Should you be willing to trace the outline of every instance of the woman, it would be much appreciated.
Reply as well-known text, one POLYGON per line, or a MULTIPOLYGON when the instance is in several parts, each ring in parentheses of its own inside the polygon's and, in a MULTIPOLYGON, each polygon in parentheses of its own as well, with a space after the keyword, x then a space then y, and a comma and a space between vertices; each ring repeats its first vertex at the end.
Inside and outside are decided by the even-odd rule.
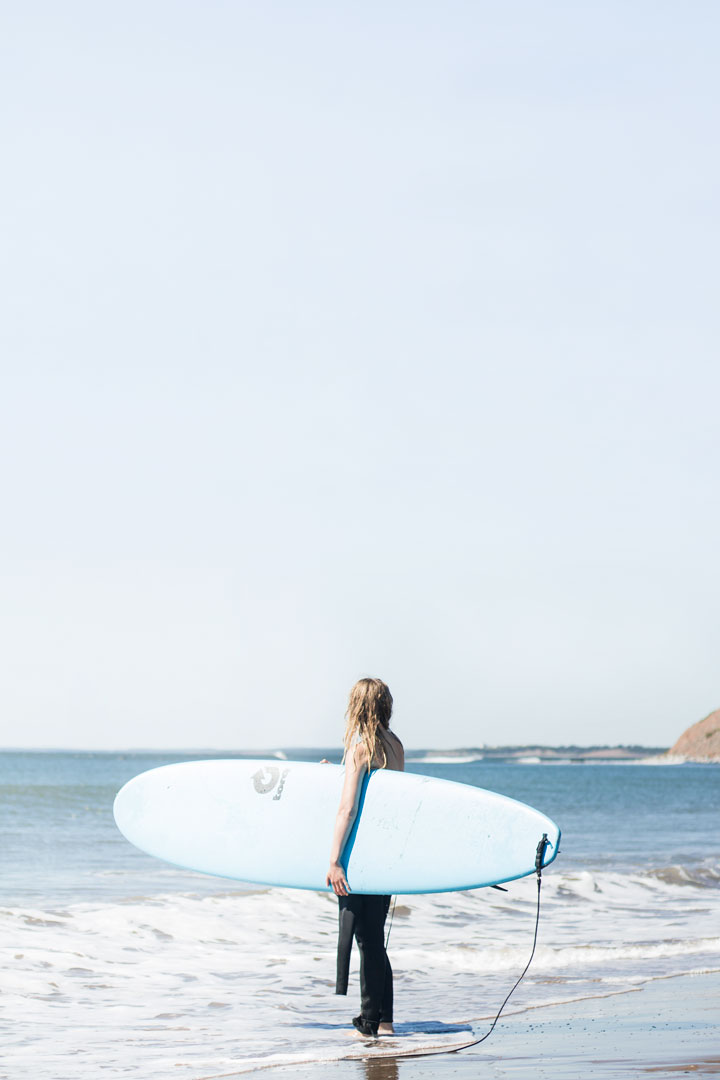
POLYGON ((346 715, 344 746, 345 779, 334 830, 327 881, 339 898, 342 939, 343 922, 352 929, 360 952, 361 1014, 351 1022, 363 1036, 393 1034, 393 995, 392 970, 385 950, 384 927, 391 896, 352 894, 340 859, 356 815, 364 775, 372 769, 385 768, 402 771, 404 767, 404 749, 398 737, 388 728, 394 701, 387 685, 378 679, 366 678, 358 681, 351 690, 346 715))

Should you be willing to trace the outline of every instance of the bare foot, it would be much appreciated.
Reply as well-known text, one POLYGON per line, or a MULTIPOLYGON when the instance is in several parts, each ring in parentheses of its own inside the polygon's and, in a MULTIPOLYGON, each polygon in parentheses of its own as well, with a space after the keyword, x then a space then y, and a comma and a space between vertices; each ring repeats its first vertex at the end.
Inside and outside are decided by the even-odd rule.
POLYGON ((392 1022, 381 1022, 378 1026, 378 1035, 390 1035, 394 1034, 394 1027, 392 1022))

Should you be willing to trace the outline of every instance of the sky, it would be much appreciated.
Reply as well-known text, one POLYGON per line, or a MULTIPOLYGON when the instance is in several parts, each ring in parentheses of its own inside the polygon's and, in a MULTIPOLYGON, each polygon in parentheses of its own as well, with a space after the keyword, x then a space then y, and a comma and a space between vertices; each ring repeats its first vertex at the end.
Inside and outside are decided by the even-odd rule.
POLYGON ((47 748, 248 748, 340 745, 348 688, 365 674, 384 678, 395 697, 394 726, 409 748, 489 744, 671 744, 685 728, 720 705, 717 286, 720 74, 716 54, 720 9, 712 2, 372 2, 29 2, 2 7, 0 45, 2 168, 0 471, 0 746, 47 748))

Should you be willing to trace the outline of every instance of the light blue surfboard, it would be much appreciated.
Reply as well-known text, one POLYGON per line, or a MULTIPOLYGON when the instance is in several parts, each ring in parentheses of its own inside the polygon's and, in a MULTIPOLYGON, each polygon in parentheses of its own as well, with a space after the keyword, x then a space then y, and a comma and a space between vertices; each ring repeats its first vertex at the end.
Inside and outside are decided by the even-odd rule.
MULTIPOLYGON (((226 760, 187 762, 165 766, 138 775, 120 790, 114 804, 115 821, 126 838, 143 851, 186 869, 266 885, 325 890, 330 848, 345 769, 337 765, 271 760, 226 760)), ((548 865, 557 854, 561 830, 547 817, 529 806, 493 792, 463 784, 414 774, 377 770, 364 780, 356 822, 342 856, 351 890, 360 893, 391 894, 438 892, 475 888, 512 880, 535 872, 536 848, 545 833, 548 840, 541 865, 548 865)))

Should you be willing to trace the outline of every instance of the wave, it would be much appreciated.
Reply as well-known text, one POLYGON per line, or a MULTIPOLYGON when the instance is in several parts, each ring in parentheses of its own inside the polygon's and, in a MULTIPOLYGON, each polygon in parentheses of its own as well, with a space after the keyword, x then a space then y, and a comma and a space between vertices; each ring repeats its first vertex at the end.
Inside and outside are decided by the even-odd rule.
POLYGON ((649 877, 654 878, 667 884, 684 887, 707 888, 716 889, 720 888, 720 866, 703 864, 688 866, 674 864, 669 866, 652 869, 646 872, 649 877))

